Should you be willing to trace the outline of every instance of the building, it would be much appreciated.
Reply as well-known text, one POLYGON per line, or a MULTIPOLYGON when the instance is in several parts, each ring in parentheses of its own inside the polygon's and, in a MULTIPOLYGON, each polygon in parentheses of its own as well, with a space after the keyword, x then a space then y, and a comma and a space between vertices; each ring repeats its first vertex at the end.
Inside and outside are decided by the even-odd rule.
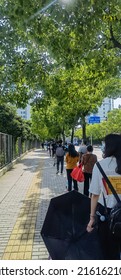
POLYGON ((17 110, 18 115, 22 117, 24 119, 29 120, 31 116, 31 112, 30 114, 31 105, 30 107, 29 103, 25 109, 20 108, 18 109, 17 110))
POLYGON ((89 115, 87 119, 89 119, 89 117, 95 115, 99 117, 100 117, 100 122, 104 121, 105 120, 106 120, 109 110, 110 111, 114 109, 114 99, 110 98, 105 98, 103 101, 101 106, 97 108, 99 109, 98 110, 97 113, 93 114, 90 115, 90 116, 89 115))
POLYGON ((102 122, 102 121, 106 120, 108 112, 114 109, 114 100, 111 98, 105 98, 103 101, 101 106, 99 108, 98 106, 98 111, 96 115, 100 117, 100 121, 102 122))

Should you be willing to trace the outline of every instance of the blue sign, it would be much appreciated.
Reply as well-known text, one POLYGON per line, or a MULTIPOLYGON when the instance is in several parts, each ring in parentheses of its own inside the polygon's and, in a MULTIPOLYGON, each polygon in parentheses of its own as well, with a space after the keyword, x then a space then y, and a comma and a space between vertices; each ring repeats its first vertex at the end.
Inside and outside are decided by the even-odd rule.
POLYGON ((88 123, 92 124, 96 123, 100 123, 100 117, 98 116, 90 116, 88 120, 88 123))

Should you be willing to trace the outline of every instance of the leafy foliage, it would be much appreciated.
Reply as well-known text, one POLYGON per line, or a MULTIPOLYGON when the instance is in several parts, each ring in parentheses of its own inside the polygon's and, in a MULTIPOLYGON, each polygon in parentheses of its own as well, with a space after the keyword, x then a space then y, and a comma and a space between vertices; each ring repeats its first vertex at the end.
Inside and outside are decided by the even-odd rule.
POLYGON ((31 122, 29 121, 27 121, 18 116, 16 112, 16 108, 10 105, 7 105, 3 104, 5 105, 0 105, 0 132, 7 134, 9 134, 13 136, 17 139, 19 137, 21 137, 22 140, 29 139, 33 139, 34 136, 31 131, 31 122))
MULTIPOLYGON (((106 134, 113 133, 121 133, 121 109, 114 109, 108 113, 108 116, 106 121, 104 121, 99 124, 88 125, 87 128, 87 136, 90 140, 92 136, 93 141, 102 141, 106 134)), ((75 136, 78 136, 80 139, 82 136, 82 129, 77 129, 76 133, 75 131, 75 136)))
POLYGON ((49 0, 39 1, 35 0, 1 0, 2 14, 1 22, 2 32, 1 65, 1 88, 0 99, 1 103, 10 102, 19 107, 25 107, 30 98, 35 111, 32 116, 34 125, 34 132, 41 134, 45 137, 48 135, 57 135, 73 129, 77 123, 80 116, 85 127, 85 116, 96 109, 101 103, 104 97, 109 96, 117 97, 120 93, 121 87, 120 71, 121 63, 121 0, 104 1, 92 0, 80 0, 70 1, 69 5, 62 0, 54 2, 52 6, 49 0), (36 127, 35 120, 41 115, 41 124, 40 128, 36 127), (38 92, 42 92, 42 97, 38 96, 38 92), (45 11, 44 7, 49 7, 45 11))

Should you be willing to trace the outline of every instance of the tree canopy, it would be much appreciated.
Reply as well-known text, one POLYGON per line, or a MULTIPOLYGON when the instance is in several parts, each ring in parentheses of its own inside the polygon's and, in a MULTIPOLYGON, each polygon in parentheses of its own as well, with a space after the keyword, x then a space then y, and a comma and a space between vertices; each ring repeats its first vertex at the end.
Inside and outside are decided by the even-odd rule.
POLYGON ((35 135, 33 133, 32 135, 31 125, 31 121, 25 120, 18 116, 16 112, 16 108, 13 106, 6 104, 2 104, 4 105, 0 105, 0 132, 7 134, 9 134, 15 137, 16 140, 19 136, 23 140, 28 139, 26 140, 32 139, 30 140, 34 139, 35 135))
MULTIPOLYGON (((87 137, 90 141, 92 137, 93 142, 99 142, 104 139, 105 135, 111 133, 121 133, 121 109, 114 109, 108 113, 107 120, 102 122, 99 124, 87 125, 87 137)), ((75 136, 82 138, 82 129, 77 129, 75 133, 75 136)))
POLYGON ((41 111, 41 105, 46 104, 43 109, 49 110, 47 101, 53 99, 55 102, 55 107, 59 106, 55 115, 59 121, 60 111, 65 115, 65 120, 63 120, 63 124, 67 123, 68 128, 73 127, 80 116, 83 118, 89 113, 94 111, 98 105, 100 105, 104 97, 109 96, 117 97, 120 93, 121 87, 120 69, 121 65, 121 0, 115 0, 110 1, 102 0, 84 0, 66 1, 60 0, 56 1, 18 0, 1 0, 2 14, 1 18, 2 36, 1 63, 1 88, 0 101, 13 103, 20 107, 25 107, 30 98, 34 107, 35 105, 35 99, 37 105, 36 109, 41 111), (41 99, 39 93, 42 92, 41 99))

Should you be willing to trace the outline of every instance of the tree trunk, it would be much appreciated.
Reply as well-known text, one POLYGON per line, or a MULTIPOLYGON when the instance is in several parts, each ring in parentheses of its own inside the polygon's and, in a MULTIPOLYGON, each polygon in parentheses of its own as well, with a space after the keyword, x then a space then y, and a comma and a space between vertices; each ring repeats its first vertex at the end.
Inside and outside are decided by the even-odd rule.
POLYGON ((82 119, 82 138, 85 139, 86 139, 86 125, 85 116, 83 116, 82 119))
POLYGON ((71 137, 71 143, 73 143, 74 133, 74 127, 72 128, 71 137))
POLYGON ((63 126, 62 137, 63 141, 63 145, 65 145, 65 133, 64 128, 63 126))

